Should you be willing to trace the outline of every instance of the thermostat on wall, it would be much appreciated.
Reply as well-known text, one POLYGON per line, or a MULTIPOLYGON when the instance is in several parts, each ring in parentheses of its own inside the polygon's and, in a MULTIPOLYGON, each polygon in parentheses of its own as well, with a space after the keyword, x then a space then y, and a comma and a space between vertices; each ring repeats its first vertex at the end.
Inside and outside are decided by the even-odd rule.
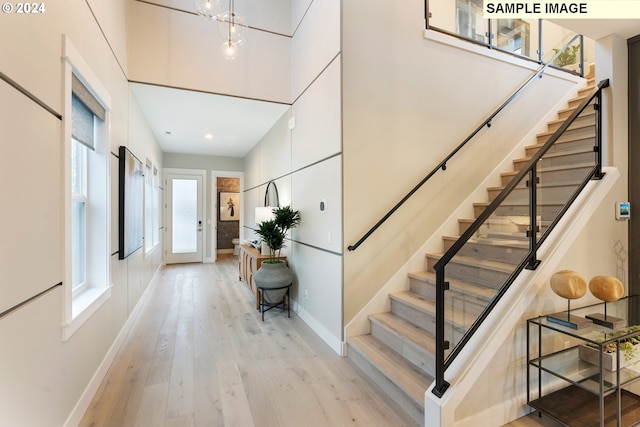
POLYGON ((616 219, 619 220, 628 220, 630 217, 630 202, 617 202, 616 205, 616 219))

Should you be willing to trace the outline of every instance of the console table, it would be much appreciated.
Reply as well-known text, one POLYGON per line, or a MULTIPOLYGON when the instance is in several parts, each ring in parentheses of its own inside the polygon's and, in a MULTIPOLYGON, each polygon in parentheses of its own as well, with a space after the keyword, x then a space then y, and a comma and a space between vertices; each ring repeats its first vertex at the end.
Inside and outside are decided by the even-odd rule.
MULTIPOLYGON (((255 299, 256 303, 256 310, 260 310, 258 290, 252 277, 264 261, 269 259, 269 255, 262 255, 260 250, 249 245, 241 244, 240 246, 239 259, 239 276, 240 280, 244 281, 246 285, 255 299)), ((286 260, 286 256, 281 256, 277 259, 286 260)))
MULTIPOLYGON (((527 400, 529 405, 566 426, 630 427, 640 425, 640 397, 625 388, 640 379, 640 369, 636 362, 621 363, 627 358, 620 349, 624 341, 640 335, 640 331, 632 327, 615 330, 595 324, 585 328, 576 330, 548 320, 546 315, 527 320, 527 400), (584 357, 584 348, 595 353, 595 357, 584 357), (606 352, 610 345, 619 350, 612 354, 606 352), (613 359, 612 363, 605 363, 608 358, 613 359)), ((608 304, 609 315, 628 320, 632 300, 639 297, 626 297, 618 301, 608 304)), ((570 314, 582 317, 602 313, 604 307, 601 303, 573 310, 570 314)))

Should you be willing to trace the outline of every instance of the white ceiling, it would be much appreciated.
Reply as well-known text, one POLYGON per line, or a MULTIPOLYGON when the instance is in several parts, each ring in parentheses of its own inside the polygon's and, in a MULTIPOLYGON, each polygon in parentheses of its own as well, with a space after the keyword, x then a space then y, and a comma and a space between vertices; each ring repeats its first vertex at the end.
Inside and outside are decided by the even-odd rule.
POLYGON ((132 91, 151 129, 164 152, 233 157, 244 157, 259 141, 283 114, 289 109, 289 105, 212 94, 136 83, 131 83, 132 91), (207 135, 213 137, 208 140, 207 135))
POLYGON ((596 20, 598 19, 559 19, 550 21, 556 24, 570 29, 575 32, 581 34, 594 40, 597 40, 610 35, 616 34, 625 39, 640 35, 640 19, 596 20))

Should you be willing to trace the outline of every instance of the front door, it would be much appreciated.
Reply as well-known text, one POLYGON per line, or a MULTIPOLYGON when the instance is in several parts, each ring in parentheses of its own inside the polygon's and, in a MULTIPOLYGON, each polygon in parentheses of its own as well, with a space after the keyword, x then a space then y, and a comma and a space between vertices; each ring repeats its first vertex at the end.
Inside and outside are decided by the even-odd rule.
POLYGON ((167 196, 167 245, 166 264, 180 263, 203 262, 203 176, 194 171, 194 175, 187 172, 181 173, 168 172, 166 176, 167 196))

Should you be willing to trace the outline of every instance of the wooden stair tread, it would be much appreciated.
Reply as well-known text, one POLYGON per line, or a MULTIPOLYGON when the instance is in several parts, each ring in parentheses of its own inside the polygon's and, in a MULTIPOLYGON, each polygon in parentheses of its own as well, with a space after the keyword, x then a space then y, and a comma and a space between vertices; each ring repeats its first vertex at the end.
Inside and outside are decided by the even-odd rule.
MULTIPOLYGON (((552 181, 548 182, 540 181, 536 187, 540 189, 549 188, 565 187, 576 186, 580 184, 580 181, 552 181)), ((494 187, 487 187, 487 190, 492 191, 500 191, 504 190, 505 186, 496 186, 494 187)), ((517 187, 516 188, 525 189, 528 187, 517 187)))
POLYGON ((385 344, 376 338, 370 335, 361 335, 349 339, 349 344, 355 347, 372 363, 392 382, 409 396, 418 407, 424 408, 424 394, 433 381, 432 377, 414 367, 405 359, 385 344))
MULTIPOLYGON (((566 204, 566 200, 555 201, 545 200, 543 201, 538 201, 538 206, 561 206, 566 204)), ((503 202, 502 206, 530 206, 527 200, 522 202, 503 202)), ((486 202, 474 202, 473 205, 475 207, 488 207, 490 203, 486 202)))
MULTIPOLYGON (((453 279, 448 279, 450 286, 450 288, 463 293, 475 296, 482 299, 491 300, 495 295, 495 291, 494 289, 482 286, 453 279)), ((416 272, 409 272, 409 276, 417 280, 432 284, 435 286, 436 282, 436 275, 434 272, 424 271, 420 271, 416 272)))
MULTIPOLYGON (((519 249, 528 247, 527 245, 522 243, 519 239, 517 240, 502 239, 480 238, 473 237, 468 240, 468 242, 478 245, 495 246, 509 248, 519 249)), ((445 240, 457 241, 459 238, 459 236, 441 236, 445 240)))
MULTIPOLYGON (((595 109, 590 109, 588 110, 584 110, 576 119, 588 116, 594 116, 595 118, 595 109)), ((567 119, 556 119, 548 122, 547 125, 551 125, 560 124, 564 123, 567 119)), ((575 111, 575 107, 574 109, 568 110, 569 111, 575 111)))
MULTIPOLYGON (((574 126, 574 124, 573 124, 566 130, 574 130, 590 128, 592 127, 595 128, 595 124, 578 124, 574 126)), ((553 131, 549 131, 541 133, 536 134, 537 137, 551 136, 557 132, 557 130, 553 131)))
MULTIPOLYGON (((466 265, 478 267, 487 269, 499 272, 508 273, 513 272, 514 266, 510 264, 497 261, 487 260, 465 256, 456 255, 450 262, 462 263, 466 265)), ((437 254, 427 254, 427 256, 439 259, 445 254, 439 253, 437 254)))
MULTIPOLYGON (((570 150, 557 152, 547 152, 541 159, 559 158, 578 154, 591 153, 594 151, 591 149, 578 149, 574 150, 570 150)), ((532 157, 523 157, 525 158, 520 158, 513 160, 514 163, 521 162, 528 162, 532 157)))
POLYGON ((435 355, 435 337, 429 332, 404 320, 391 312, 384 312, 368 316, 370 320, 384 325, 389 329, 393 331, 398 335, 411 342, 425 351, 435 355))
POLYGON ((389 296, 391 298, 405 303, 415 307, 422 311, 426 313, 435 313, 436 309, 435 302, 430 300, 411 291, 401 291, 390 293, 389 296))
MULTIPOLYGON (((545 172, 552 172, 556 171, 577 169, 588 168, 593 168, 595 164, 591 163, 581 163, 577 164, 573 164, 554 166, 550 166, 538 168, 538 175, 545 172)), ((514 171, 509 172, 504 172, 500 174, 502 178, 503 177, 514 176, 520 172, 514 171)), ((542 148, 542 145, 538 146, 542 148)))

